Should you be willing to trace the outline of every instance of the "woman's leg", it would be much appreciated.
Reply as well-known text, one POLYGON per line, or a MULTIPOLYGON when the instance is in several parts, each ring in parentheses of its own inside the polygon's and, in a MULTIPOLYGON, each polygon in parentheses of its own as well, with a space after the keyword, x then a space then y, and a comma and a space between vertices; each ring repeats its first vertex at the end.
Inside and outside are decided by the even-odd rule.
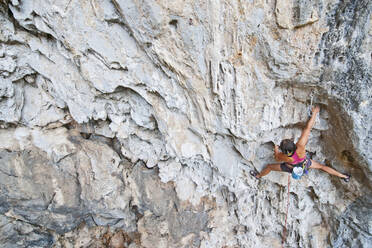
POLYGON ((266 166, 260 173, 255 176, 258 178, 260 178, 267 175, 268 174, 272 171, 282 171, 280 164, 281 163, 277 163, 273 164, 269 164, 267 165, 266 166))
POLYGON ((341 173, 332 168, 321 164, 313 160, 311 160, 312 163, 310 167, 308 168, 315 169, 319 169, 324 171, 332 175, 342 178, 347 178, 348 176, 341 173))

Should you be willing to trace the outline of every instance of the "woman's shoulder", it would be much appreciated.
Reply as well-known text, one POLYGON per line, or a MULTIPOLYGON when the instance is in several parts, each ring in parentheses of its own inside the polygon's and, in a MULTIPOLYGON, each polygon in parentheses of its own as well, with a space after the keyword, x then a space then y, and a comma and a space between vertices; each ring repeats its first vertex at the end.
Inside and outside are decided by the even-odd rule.
POLYGON ((305 146, 296 144, 296 152, 297 154, 300 158, 305 156, 306 154, 306 148, 305 146))

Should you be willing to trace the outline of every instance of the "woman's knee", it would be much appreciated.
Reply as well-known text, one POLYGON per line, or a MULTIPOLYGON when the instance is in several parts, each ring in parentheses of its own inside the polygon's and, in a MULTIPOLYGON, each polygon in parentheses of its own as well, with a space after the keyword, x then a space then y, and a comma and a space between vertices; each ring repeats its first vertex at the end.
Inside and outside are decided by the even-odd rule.
POLYGON ((311 160, 311 166, 308 168, 315 169, 323 169, 324 166, 325 168, 325 166, 313 160, 311 160))
POLYGON ((282 170, 280 168, 280 164, 268 164, 267 167, 268 168, 271 170, 278 171, 282 170))
POLYGON ((267 167, 268 168, 272 170, 274 169, 275 165, 273 164, 268 164, 267 167))
POLYGON ((325 171, 327 170, 327 166, 320 164, 319 168, 318 169, 325 171))

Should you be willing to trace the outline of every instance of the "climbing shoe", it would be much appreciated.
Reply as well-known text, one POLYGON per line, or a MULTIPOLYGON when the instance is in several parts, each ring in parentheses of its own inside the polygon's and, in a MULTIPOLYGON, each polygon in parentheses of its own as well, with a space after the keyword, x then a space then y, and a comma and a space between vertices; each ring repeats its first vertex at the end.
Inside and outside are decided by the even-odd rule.
POLYGON ((256 171, 252 170, 251 172, 250 170, 250 175, 257 179, 261 179, 257 177, 258 174, 260 174, 256 171))
POLYGON ((345 182, 349 182, 351 177, 351 175, 349 174, 343 174, 347 176, 346 178, 342 178, 345 182))

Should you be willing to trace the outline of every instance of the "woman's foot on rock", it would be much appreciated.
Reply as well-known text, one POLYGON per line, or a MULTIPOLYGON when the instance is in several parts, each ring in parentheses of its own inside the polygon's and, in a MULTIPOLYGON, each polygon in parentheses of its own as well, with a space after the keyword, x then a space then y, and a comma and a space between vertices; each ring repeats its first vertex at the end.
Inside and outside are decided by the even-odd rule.
POLYGON ((257 171, 252 170, 251 172, 250 170, 250 175, 256 178, 256 179, 260 179, 260 178, 256 176, 259 174, 257 171))
POLYGON ((349 174, 343 174, 348 177, 344 178, 342 178, 345 182, 349 182, 351 177, 351 175, 349 174))

